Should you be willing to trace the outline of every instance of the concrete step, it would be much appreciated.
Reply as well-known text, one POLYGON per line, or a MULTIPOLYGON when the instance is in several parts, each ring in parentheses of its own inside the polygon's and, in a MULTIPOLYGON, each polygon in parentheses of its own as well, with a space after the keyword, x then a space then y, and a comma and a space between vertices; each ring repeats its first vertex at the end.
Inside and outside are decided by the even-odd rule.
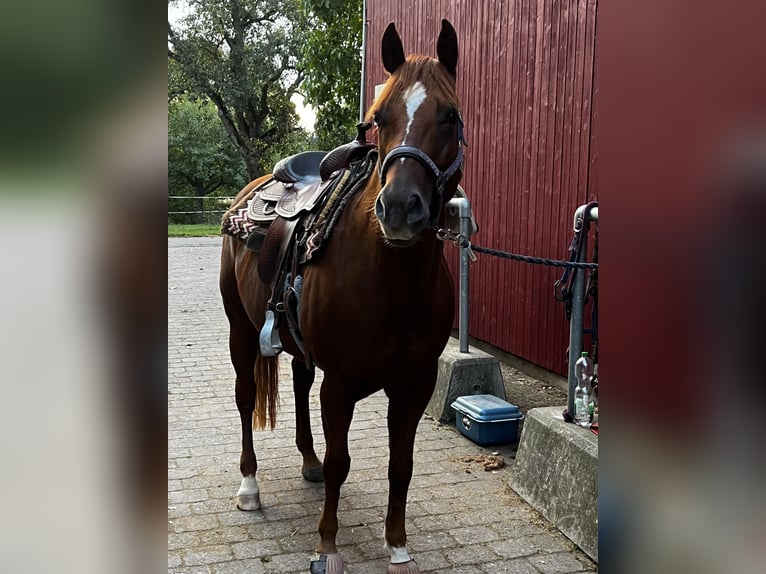
POLYGON ((566 536, 594 560, 598 560, 598 437, 588 429, 564 422, 562 413, 564 405, 557 407, 532 408, 527 414, 520 441, 510 485, 520 496, 550 521, 566 536))

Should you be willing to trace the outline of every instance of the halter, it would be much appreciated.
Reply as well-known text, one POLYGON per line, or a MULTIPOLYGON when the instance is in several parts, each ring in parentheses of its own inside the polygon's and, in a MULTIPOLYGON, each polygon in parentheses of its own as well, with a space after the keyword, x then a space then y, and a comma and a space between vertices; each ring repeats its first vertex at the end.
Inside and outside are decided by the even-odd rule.
POLYGON ((379 175, 381 183, 381 187, 385 185, 386 181, 385 177, 388 169, 394 160, 398 158, 411 158, 418 161, 435 177, 440 205, 442 202, 442 196, 444 187, 449 180, 457 171, 461 167, 464 157, 463 147, 467 147, 467 143, 464 136, 462 115, 458 115, 458 151, 455 158, 449 167, 445 171, 441 171, 432 159, 421 149, 415 146, 407 145, 400 145, 392 148, 379 165, 379 175))

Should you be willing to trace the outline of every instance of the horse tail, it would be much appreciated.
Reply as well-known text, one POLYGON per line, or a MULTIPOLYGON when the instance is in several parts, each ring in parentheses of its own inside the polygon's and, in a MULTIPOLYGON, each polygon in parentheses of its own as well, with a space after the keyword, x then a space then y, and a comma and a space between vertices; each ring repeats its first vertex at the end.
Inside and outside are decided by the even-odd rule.
POLYGON ((278 357, 264 357, 259 353, 256 359, 254 374, 256 385, 256 393, 255 408, 253 414, 253 428, 257 430, 265 429, 268 421, 271 431, 275 426, 279 400, 278 385, 278 357))

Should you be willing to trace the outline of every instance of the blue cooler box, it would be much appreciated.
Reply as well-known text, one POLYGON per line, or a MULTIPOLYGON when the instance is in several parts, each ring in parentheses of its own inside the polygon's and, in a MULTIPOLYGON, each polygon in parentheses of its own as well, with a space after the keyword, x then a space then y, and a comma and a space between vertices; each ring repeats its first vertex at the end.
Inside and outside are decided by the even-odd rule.
POLYGON ((456 427, 463 434, 479 445, 490 445, 515 442, 518 440, 518 422, 524 418, 518 407, 496 396, 484 394, 482 395, 470 395, 458 397, 451 405, 456 415, 456 427))

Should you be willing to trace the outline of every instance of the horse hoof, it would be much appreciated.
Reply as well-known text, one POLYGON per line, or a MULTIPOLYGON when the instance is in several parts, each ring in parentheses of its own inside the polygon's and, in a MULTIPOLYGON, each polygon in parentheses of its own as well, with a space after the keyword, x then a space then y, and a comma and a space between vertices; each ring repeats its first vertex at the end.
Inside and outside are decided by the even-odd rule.
POLYGON ((339 553, 335 553, 333 554, 321 554, 318 560, 313 560, 310 565, 310 574, 344 574, 343 562, 339 553))
POLYGON ((396 564, 389 564, 387 571, 387 574, 420 574, 419 568, 414 560, 409 561, 404 563, 396 564))
POLYGON ((253 511, 257 510, 261 508, 261 504, 259 492, 255 494, 246 494, 237 496, 237 509, 244 511, 253 511))
POLYGON ((305 480, 312 482, 324 482, 323 472, 321 464, 318 466, 304 466, 302 469, 302 475, 305 480))

